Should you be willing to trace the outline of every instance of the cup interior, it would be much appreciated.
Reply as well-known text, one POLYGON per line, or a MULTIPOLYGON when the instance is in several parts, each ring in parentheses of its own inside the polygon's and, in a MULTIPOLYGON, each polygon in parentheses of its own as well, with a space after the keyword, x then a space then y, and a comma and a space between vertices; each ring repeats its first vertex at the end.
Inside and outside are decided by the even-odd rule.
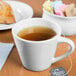
POLYGON ((56 35, 60 35, 61 33, 61 29, 58 25, 57 23, 50 21, 47 20, 42 18, 29 18, 31 19, 27 19, 17 23, 13 26, 12 32, 15 36, 16 35, 23 29, 30 27, 37 26, 41 26, 50 28, 56 32, 56 35))

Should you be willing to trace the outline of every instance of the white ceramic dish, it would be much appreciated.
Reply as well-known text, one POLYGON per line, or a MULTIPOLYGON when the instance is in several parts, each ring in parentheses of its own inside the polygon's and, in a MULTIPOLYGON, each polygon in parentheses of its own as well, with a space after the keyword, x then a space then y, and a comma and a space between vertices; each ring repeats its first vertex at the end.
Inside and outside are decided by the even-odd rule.
MULTIPOLYGON (((6 2, 10 5, 13 11, 13 12, 15 19, 16 22, 20 21, 24 19, 31 18, 33 15, 33 9, 28 5, 24 3, 17 1, 4 1, 6 2)), ((4 24, 0 24, 0 30, 7 30, 12 28, 12 26, 16 23, 12 24, 8 24, 10 25, 4 24)))
POLYGON ((76 33, 76 17, 64 17, 53 14, 51 14, 43 9, 43 13, 42 18, 45 18, 51 21, 57 22, 60 26, 62 29, 62 34, 67 35, 75 35, 76 33))

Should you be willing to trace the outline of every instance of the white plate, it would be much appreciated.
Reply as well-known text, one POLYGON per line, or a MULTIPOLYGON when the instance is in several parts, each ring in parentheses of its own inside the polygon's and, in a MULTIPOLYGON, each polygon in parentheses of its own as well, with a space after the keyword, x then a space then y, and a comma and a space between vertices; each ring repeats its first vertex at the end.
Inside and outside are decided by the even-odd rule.
MULTIPOLYGON (((24 19, 31 18, 33 15, 33 9, 28 5, 24 3, 17 1, 4 1, 6 2, 10 5, 13 11, 14 17, 15 17, 15 21, 18 22, 24 19)), ((16 23, 12 24, 8 24, 10 25, 6 24, 0 24, 0 30, 7 30, 12 28, 12 26, 16 23)))

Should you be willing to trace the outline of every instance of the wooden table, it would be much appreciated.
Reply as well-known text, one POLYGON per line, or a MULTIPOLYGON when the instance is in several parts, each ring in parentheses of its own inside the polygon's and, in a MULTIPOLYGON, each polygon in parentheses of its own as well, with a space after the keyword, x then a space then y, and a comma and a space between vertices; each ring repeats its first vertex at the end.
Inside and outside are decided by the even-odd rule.
MULTIPOLYGON (((71 57, 68 57, 58 62, 54 63, 51 67, 44 71, 40 72, 33 72, 23 68, 23 67, 19 58, 19 56, 15 45, 14 47, 8 58, 1 71, 0 72, 0 76, 50 76, 49 70, 52 68, 57 67, 64 67, 67 71, 70 67, 70 61, 69 58, 71 57)), ((42 5, 45 0, 21 0, 21 2, 24 2, 30 5, 34 10, 34 17, 41 17, 42 13, 42 5)), ((12 37, 11 30, 6 30, 8 31, 0 31, 0 42, 4 42, 9 43, 14 42, 12 37)), ((70 71, 68 76, 76 76, 76 47, 75 50, 71 55, 72 62, 73 64, 72 63, 72 67, 71 71, 70 71)), ((67 52, 68 47, 65 47, 68 45, 64 44, 60 44, 57 49, 56 57, 57 56, 63 54, 66 50, 67 52)), ((76 35, 72 36, 68 36, 68 38, 72 39, 74 42, 75 44, 76 42, 76 35)), ((71 3, 72 2, 76 3, 76 0, 64 0, 63 2, 67 3, 71 3)))

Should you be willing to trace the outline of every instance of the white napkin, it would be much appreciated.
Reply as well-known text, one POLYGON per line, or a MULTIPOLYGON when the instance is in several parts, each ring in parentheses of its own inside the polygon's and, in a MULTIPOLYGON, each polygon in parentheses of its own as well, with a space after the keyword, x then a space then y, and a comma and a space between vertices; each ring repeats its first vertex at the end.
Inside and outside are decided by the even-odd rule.
POLYGON ((12 49, 14 45, 13 43, 0 43, 0 70, 1 70, 8 56, 12 49))

